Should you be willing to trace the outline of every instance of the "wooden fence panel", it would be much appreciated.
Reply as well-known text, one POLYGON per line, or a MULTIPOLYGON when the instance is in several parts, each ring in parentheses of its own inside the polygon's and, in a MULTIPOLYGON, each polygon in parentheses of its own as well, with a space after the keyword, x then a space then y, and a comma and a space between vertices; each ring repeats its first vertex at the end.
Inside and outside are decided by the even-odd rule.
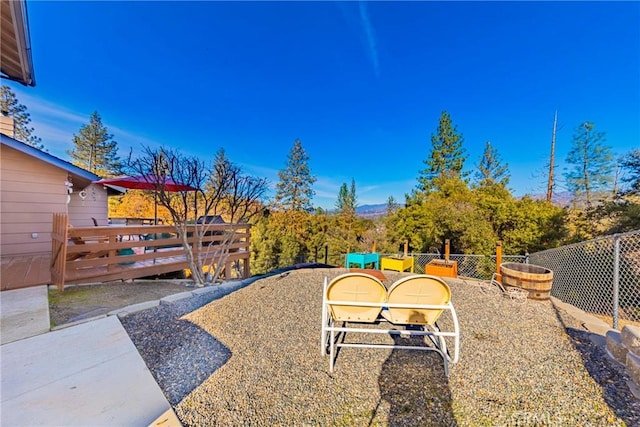
MULTIPOLYGON (((125 226, 67 227, 67 217, 63 214, 54 214, 53 246, 52 281, 60 289, 64 289, 64 283, 81 283, 131 279, 173 272, 189 268, 185 250, 173 226, 125 226)), ((194 256, 199 253, 206 259, 206 247, 220 245, 227 237, 232 236, 227 248, 230 253, 224 265, 215 267, 224 269, 226 278, 230 278, 232 262, 238 262, 243 264, 239 271, 243 278, 250 277, 249 258, 250 225, 245 224, 212 224, 207 226, 207 233, 201 238, 204 248, 196 249, 195 225, 187 226, 187 240, 193 249, 194 256)), ((204 265, 208 265, 210 260, 204 260, 204 265)))

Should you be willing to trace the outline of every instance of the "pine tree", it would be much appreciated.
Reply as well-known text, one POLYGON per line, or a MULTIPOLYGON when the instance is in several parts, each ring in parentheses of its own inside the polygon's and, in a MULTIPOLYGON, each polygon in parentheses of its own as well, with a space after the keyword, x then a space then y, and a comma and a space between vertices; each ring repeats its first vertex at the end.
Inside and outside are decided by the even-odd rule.
POLYGON ((347 210, 348 208, 348 190, 347 185, 348 184, 344 183, 340 187, 336 204, 336 208, 339 212, 343 212, 347 210))
POLYGON ((595 123, 585 122, 575 129, 572 147, 567 156, 566 163, 574 166, 565 173, 565 177, 568 189, 577 197, 584 193, 588 208, 592 205, 594 191, 606 188, 612 182, 613 158, 609 147, 603 144, 606 139, 604 132, 595 131, 595 123))
POLYGON ((429 159, 423 161, 428 166, 423 170, 421 170, 418 179, 418 190, 424 192, 430 191, 437 186, 436 182, 438 178, 458 178, 462 179, 466 175, 462 171, 466 158, 465 151, 462 145, 464 139, 462 134, 458 133, 457 126, 453 125, 450 115, 447 111, 443 111, 439 120, 439 125, 437 129, 436 134, 432 134, 431 139, 432 148, 429 159))
POLYGON ((338 198, 336 206, 339 212, 347 214, 355 214, 357 200, 356 195, 355 181, 352 179, 350 188, 348 188, 346 183, 343 183, 339 191, 338 198))
POLYGON ((358 205, 357 204, 356 187, 355 185, 355 181, 352 177, 352 180, 349 192, 349 196, 350 208, 353 213, 355 213, 355 211, 358 205))
POLYGON ((400 206, 393 196, 389 196, 387 200, 387 213, 390 214, 394 212, 400 208, 400 206))
POLYGON ((508 170, 508 164, 502 164, 501 160, 496 148, 492 146, 488 140, 486 143, 484 152, 476 173, 476 177, 478 185, 483 186, 490 186, 496 184, 506 187, 508 184, 510 178, 508 170))
POLYGON ((113 140, 113 136, 109 134, 98 113, 96 111, 91 115, 89 124, 82 126, 77 134, 73 137, 74 149, 66 152, 71 156, 71 162, 75 165, 81 167, 102 177, 109 177, 121 174, 122 168, 122 164, 117 154, 117 142, 113 140))
POLYGON ((621 166, 628 174, 621 180, 624 182, 629 184, 629 188, 628 192, 632 194, 640 194, 640 149, 634 149, 625 156, 621 161, 621 166))
POLYGON ((16 139, 40 150, 47 151, 41 141, 41 139, 33 134, 34 129, 28 126, 31 121, 30 115, 27 111, 27 107, 19 102, 14 92, 6 85, 0 86, 0 113, 14 119, 14 131, 16 139))
POLYGON ((317 180, 311 173, 308 163, 309 157, 303 148, 300 140, 296 139, 292 148, 288 156, 286 168, 278 172, 279 180, 276 187, 275 203, 276 207, 286 210, 301 211, 311 211, 312 208, 311 201, 315 193, 312 188, 313 183, 317 180))
POLYGON ((231 161, 227 157, 224 149, 220 148, 216 153, 213 163, 213 169, 205 186, 205 192, 215 201, 211 208, 212 214, 218 214, 220 209, 222 209, 225 202, 228 202, 227 197, 231 184, 233 176, 239 174, 239 168, 233 165, 231 161))

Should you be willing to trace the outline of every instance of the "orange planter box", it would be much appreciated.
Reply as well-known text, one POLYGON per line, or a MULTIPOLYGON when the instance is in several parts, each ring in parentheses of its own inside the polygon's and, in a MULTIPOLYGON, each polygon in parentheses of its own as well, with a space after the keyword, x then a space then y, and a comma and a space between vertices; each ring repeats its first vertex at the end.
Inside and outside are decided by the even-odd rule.
POLYGON ((435 259, 430 261, 429 263, 425 265, 425 273, 431 275, 443 277, 447 277, 458 278, 457 261, 448 261, 435 259))

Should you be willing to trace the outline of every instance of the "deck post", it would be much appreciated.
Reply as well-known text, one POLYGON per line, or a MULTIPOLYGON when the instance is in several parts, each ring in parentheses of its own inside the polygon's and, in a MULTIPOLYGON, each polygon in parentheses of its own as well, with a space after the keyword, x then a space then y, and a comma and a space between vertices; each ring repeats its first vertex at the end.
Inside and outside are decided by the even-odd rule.
POLYGON ((53 213, 52 247, 51 278, 52 284, 57 287, 60 291, 64 291, 64 281, 66 269, 67 243, 67 238, 68 218, 66 213, 53 213))
MULTIPOLYGON (((116 250, 112 249, 108 251, 107 257, 109 258, 113 258, 117 256, 118 254, 116 250)), ((109 244, 112 245, 116 243, 117 241, 117 236, 115 235, 110 235, 108 239, 109 244)), ((108 264, 107 267, 107 272, 111 272, 115 270, 115 268, 114 264, 108 264)))
POLYGON ((250 259, 248 258, 247 257, 244 261, 243 270, 243 274, 245 279, 250 277, 250 259))
MULTIPOLYGON (((251 230, 249 225, 246 229, 246 237, 245 237, 247 257, 244 260, 243 267, 243 274, 245 279, 250 278, 250 260, 251 254, 250 250, 251 234, 251 230)), ((325 246, 325 265, 327 262, 328 246, 325 246)))

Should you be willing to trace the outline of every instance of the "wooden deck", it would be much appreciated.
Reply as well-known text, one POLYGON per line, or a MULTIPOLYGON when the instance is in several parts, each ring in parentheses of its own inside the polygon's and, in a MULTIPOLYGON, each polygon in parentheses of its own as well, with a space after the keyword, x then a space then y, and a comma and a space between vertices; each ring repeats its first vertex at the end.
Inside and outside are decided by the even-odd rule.
MULTIPOLYGON (((0 281, 3 290, 15 289, 44 284, 53 284, 64 290, 64 284, 101 282, 149 277, 189 269, 189 264, 181 240, 172 226, 117 226, 68 228, 65 214, 55 214, 52 236, 52 253, 48 254, 2 258, 0 281)), ((193 252, 203 260, 203 265, 213 264, 213 268, 221 270, 223 278, 240 277, 250 277, 249 258, 250 225, 245 224, 209 224, 200 246, 196 245, 195 226, 190 226, 187 234, 189 243, 197 249, 193 252), (216 265, 220 248, 224 248, 226 256, 222 265, 216 265)))
POLYGON ((51 283, 51 258, 50 254, 38 254, 32 255, 5 257, 0 258, 0 290, 4 291, 7 290, 24 288, 39 285, 43 285, 51 283))

